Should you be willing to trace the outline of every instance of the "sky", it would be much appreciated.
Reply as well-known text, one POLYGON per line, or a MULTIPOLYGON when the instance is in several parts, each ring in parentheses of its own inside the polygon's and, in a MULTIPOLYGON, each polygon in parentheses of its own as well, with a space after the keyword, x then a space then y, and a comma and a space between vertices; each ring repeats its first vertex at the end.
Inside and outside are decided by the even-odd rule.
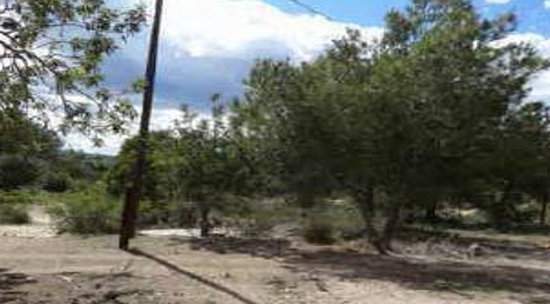
MULTIPOLYGON (((404 9, 410 0, 301 0, 323 14, 315 14, 289 0, 165 0, 158 67, 157 85, 152 123, 152 129, 166 128, 178 117, 180 104, 188 104, 198 111, 206 111, 210 95, 220 92, 226 99, 243 93, 243 82, 255 60, 259 58, 288 58, 294 62, 311 61, 329 46, 332 40, 343 36, 347 28, 360 29, 365 37, 374 38, 382 36, 385 14, 392 9, 404 9)), ((475 5, 483 15, 489 17, 508 12, 517 13, 520 22, 516 33, 508 39, 516 41, 528 41, 534 44, 543 55, 550 57, 550 0, 474 0, 475 5)), ((116 55, 107 59, 104 65, 107 84, 115 90, 127 88, 134 80, 142 77, 145 67, 149 29, 130 40, 116 55)), ((105 136, 105 146, 95 147, 82 135, 72 134, 65 139, 67 148, 94 153, 115 155, 126 137, 118 135, 105 136)), ((550 72, 542 74, 531 82, 533 90, 530 98, 550 101, 550 72)), ((110 0, 112 4, 125 7, 143 2, 152 8, 153 0, 110 0)), ((138 111, 141 100, 136 97, 135 104, 138 111)))

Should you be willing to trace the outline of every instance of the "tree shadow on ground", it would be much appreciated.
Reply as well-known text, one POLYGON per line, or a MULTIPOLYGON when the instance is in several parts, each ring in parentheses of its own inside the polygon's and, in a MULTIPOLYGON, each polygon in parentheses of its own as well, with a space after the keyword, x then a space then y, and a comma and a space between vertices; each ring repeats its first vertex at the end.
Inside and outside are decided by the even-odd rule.
POLYGON ((8 269, 0 269, 0 303, 8 303, 19 300, 27 294, 17 290, 18 287, 26 284, 35 283, 33 279, 26 275, 21 273, 13 273, 8 271, 8 269))
POLYGON ((466 236, 455 233, 434 233, 430 231, 409 228, 401 233, 400 238, 401 242, 406 246, 403 247, 413 248, 419 244, 440 245, 444 244, 449 249, 458 253, 467 254, 469 248, 473 243, 481 247, 483 251, 483 256, 490 258, 505 258, 515 260, 527 260, 532 261, 534 260, 546 262, 550 261, 550 248, 545 248, 535 244, 531 241, 512 240, 492 238, 488 235, 483 234, 466 236))
POLYGON ((368 279, 388 281, 413 289, 436 290, 448 289, 453 290, 492 291, 507 291, 517 293, 550 292, 550 271, 513 266, 489 265, 456 261, 447 261, 424 259, 407 256, 383 256, 372 254, 341 252, 330 250, 319 250, 295 255, 286 259, 287 267, 294 271, 306 271, 314 269, 318 272, 336 276, 344 280, 355 280, 368 279))
POLYGON ((240 301, 245 304, 259 304, 254 301, 245 297, 237 292, 230 289, 229 288, 212 281, 199 275, 184 269, 161 258, 138 249, 131 249, 127 251, 134 255, 148 259, 157 263, 179 274, 187 277, 197 281, 213 289, 226 294, 240 301))
POLYGON ((205 250, 214 252, 220 254, 246 254, 256 257, 267 258, 267 259, 285 256, 297 251, 297 250, 291 247, 291 243, 289 240, 281 239, 249 239, 229 237, 211 237, 213 238, 194 239, 190 239, 171 238, 174 245, 189 243, 191 250, 205 250))
POLYGON ((409 289, 457 292, 478 291, 483 292, 504 291, 518 294, 541 293, 550 296, 550 271, 526 267, 491 264, 484 260, 463 261, 459 260, 452 261, 439 259, 433 256, 386 256, 335 249, 331 247, 293 248, 289 242, 284 240, 253 240, 230 238, 213 239, 179 240, 180 244, 187 241, 194 250, 206 250, 225 254, 229 253, 248 254, 252 256, 270 258, 276 257, 281 258, 286 267, 292 271, 309 273, 313 272, 339 278, 343 280, 377 280, 397 283, 409 289))

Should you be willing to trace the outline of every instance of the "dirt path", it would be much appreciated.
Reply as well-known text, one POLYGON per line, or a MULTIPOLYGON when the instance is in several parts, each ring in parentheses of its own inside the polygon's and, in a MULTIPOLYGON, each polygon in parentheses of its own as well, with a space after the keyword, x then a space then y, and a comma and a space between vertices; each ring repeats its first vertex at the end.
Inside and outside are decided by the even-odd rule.
POLYGON ((452 263, 415 261, 411 259, 383 258, 378 256, 338 250, 332 248, 295 245, 283 240, 199 240, 141 237, 135 242, 138 251, 127 253, 115 250, 117 238, 113 236, 83 239, 69 236, 29 239, 0 236, 0 303, 30 304, 103 303, 114 303, 253 304, 301 303, 322 304, 355 304, 370 303, 399 304, 403 303, 504 304, 550 303, 545 290, 550 293, 550 269, 498 268, 452 263), (466 283, 478 281, 482 282, 473 288, 466 283))
POLYGON ((550 303, 550 253, 524 246, 472 261, 440 259, 416 254, 401 258, 380 256, 339 247, 317 247, 284 240, 247 240, 229 237, 217 239, 197 239, 186 237, 169 236, 170 231, 149 231, 134 242, 136 249, 130 253, 116 250, 117 238, 113 236, 82 238, 71 236, 56 236, 52 226, 52 220, 40 206, 30 209, 32 224, 24 226, 0 226, 0 303, 25 304, 122 304, 156 303, 209 304, 284 304, 363 304, 372 303, 397 304, 408 303, 443 304, 521 304, 550 303))
POLYGON ((28 212, 31 223, 27 225, 0 225, 0 236, 7 237, 15 237, 31 239, 34 238, 50 238, 56 236, 56 232, 53 226, 53 221, 43 206, 35 205, 30 207, 28 212))

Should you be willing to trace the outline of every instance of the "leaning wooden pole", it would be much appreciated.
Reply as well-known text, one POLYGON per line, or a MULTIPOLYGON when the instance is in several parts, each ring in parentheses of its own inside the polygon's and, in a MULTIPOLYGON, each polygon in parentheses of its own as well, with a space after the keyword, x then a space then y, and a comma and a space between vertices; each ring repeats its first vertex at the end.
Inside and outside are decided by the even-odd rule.
POLYGON ((148 146, 149 128, 154 96, 154 90, 157 62, 160 30, 163 4, 163 0, 156 0, 155 13, 151 35, 145 79, 145 84, 138 142, 136 150, 136 159, 130 175, 130 180, 126 187, 126 192, 124 206, 122 213, 119 242, 119 248, 123 250, 127 250, 129 246, 129 240, 135 236, 136 226, 136 220, 138 215, 139 205, 143 184, 143 178, 147 160, 148 146))

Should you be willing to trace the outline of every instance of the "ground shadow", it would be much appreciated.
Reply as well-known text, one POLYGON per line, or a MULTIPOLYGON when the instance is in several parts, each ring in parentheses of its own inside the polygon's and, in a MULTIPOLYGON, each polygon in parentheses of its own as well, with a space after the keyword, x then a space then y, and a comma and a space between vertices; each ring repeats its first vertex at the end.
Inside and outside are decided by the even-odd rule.
POLYGON ((17 290, 18 287, 26 284, 35 283, 33 279, 24 274, 20 273, 14 273, 10 272, 6 269, 0 269, 0 303, 7 303, 19 300, 27 294, 17 290))
POLYGON ((338 252, 330 250, 323 250, 305 253, 289 257, 285 260, 288 268, 294 271, 308 271, 312 269, 348 280, 372 279, 377 280, 390 281, 413 289, 440 290, 444 289, 457 290, 507 291, 517 293, 550 292, 550 271, 520 267, 485 265, 475 263, 421 259, 412 257, 396 257, 346 252, 338 252))
POLYGON ((479 235, 464 236, 457 233, 441 232, 435 232, 409 228, 402 232, 400 236, 400 242, 406 247, 413 248, 418 245, 429 243, 437 245, 445 245, 451 250, 457 253, 467 254, 470 247, 473 243, 482 248, 483 256, 490 258, 502 257, 514 260, 536 260, 546 262, 550 261, 550 249, 535 245, 532 241, 511 240, 491 238, 489 235, 484 235, 482 231, 479 235))
POLYGON ((237 292, 217 283, 203 277, 187 270, 183 269, 178 266, 171 263, 156 256, 140 250, 138 249, 131 249, 127 251, 132 254, 137 256, 146 258, 155 262, 175 272, 192 279, 197 281, 218 291, 226 294, 240 301, 245 304, 259 304, 254 301, 249 299, 242 295, 237 292))
MULTIPOLYGON (((188 243, 194 250, 207 250, 219 253, 236 253, 269 258, 278 256, 288 269, 297 272, 315 272, 332 276, 345 280, 356 280, 367 279, 387 281, 397 283, 407 288, 427 290, 447 290, 452 292, 473 291, 505 291, 524 294, 533 293, 541 293, 550 295, 550 271, 539 269, 515 266, 495 265, 482 258, 469 260, 450 260, 428 255, 423 257, 407 256, 387 256, 332 249, 330 247, 292 248, 290 242, 282 240, 252 240, 232 238, 213 239, 179 240, 179 244, 188 243)), ((534 249, 517 245, 502 243, 496 243, 492 245, 495 250, 508 250, 508 252, 515 252, 519 255, 524 254, 523 258, 528 259, 527 251, 534 249), (507 245, 511 246, 505 249, 498 247, 507 245)))
POLYGON ((188 239, 172 238, 171 240, 176 244, 189 244, 192 250, 205 250, 214 252, 220 254, 247 254, 255 257, 268 258, 268 259, 277 257, 286 256, 296 251, 296 249, 292 248, 290 241, 283 239, 249 239, 229 237, 212 237, 214 238, 192 239, 188 239))

